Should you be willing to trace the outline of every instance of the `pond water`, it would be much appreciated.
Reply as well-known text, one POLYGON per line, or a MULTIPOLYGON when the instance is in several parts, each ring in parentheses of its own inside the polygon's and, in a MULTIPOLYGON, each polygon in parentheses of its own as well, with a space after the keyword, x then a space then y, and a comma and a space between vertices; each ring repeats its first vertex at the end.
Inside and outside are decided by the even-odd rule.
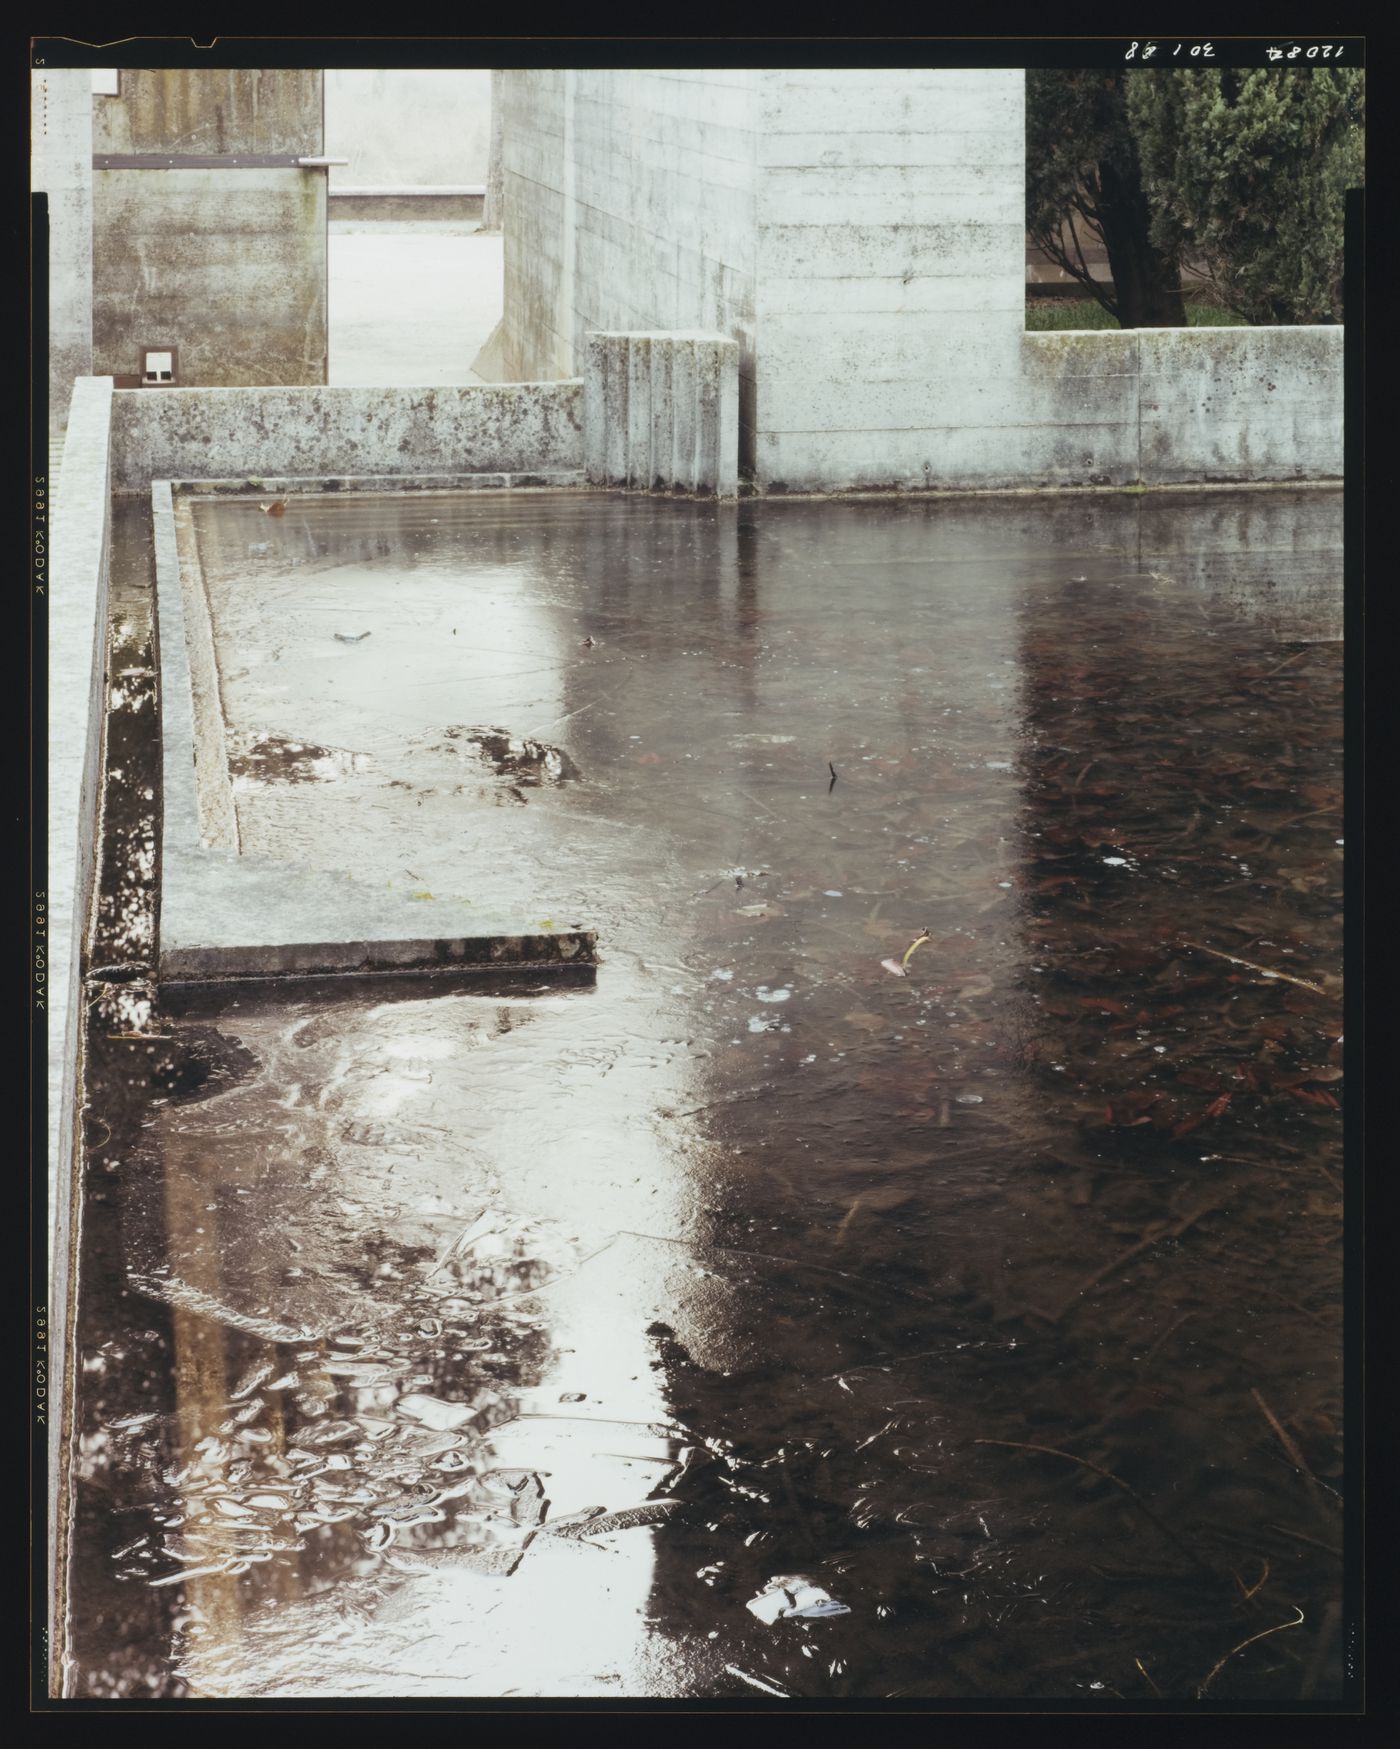
POLYGON ((597 980, 262 985, 162 1003, 149 982, 155 785, 146 507, 118 513, 107 835, 92 1022, 68 1692, 77 1696, 842 1698, 1324 1701, 1341 1693, 1341 503, 1330 492, 984 502, 693 502, 537 493, 293 498, 275 520, 244 499, 196 506, 243 849, 599 932, 597 980))

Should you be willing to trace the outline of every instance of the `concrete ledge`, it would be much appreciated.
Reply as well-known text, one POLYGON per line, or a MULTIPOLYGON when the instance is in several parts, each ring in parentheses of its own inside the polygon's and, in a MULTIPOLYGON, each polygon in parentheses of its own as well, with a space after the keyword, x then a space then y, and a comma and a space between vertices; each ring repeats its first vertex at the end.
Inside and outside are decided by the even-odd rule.
POLYGON ((478 220, 483 216, 484 196, 478 192, 434 188, 390 190, 351 189, 339 190, 333 187, 329 190, 328 217, 332 225, 346 221, 376 221, 388 224, 434 225, 445 222, 478 220))
MULTIPOLYGON (((56 1599, 61 1505, 61 1459, 72 1324, 73 1263, 80 1220, 78 1122, 83 1056, 82 962, 90 925, 100 810, 110 543, 110 433, 113 386, 110 378, 82 377, 74 383, 61 468, 62 487, 54 506, 48 594, 48 982, 47 1140, 50 1279, 49 1401, 56 1413, 50 1439, 49 1596, 56 1599)), ((52 1642, 56 1659, 62 1645, 54 1622, 52 1642)))
POLYGON ((466 491, 471 490, 556 490, 582 488, 588 483, 582 470, 525 473, 382 475, 315 478, 303 476, 252 476, 230 479, 177 480, 170 482, 174 493, 209 497, 294 494, 303 495, 352 495, 357 493, 466 491))
POLYGON ((456 197, 484 198, 486 191, 485 185, 372 185, 330 186, 330 199, 426 198, 430 199, 456 197))
POLYGON ((214 643, 187 500, 209 491, 210 482, 157 482, 151 488, 156 575, 162 753, 162 864, 159 903, 159 975, 162 985, 359 974, 477 972, 507 968, 541 971, 588 966, 596 963, 596 935, 585 928, 543 932, 519 918, 495 917, 463 902, 407 899, 364 886, 350 871, 327 872, 273 859, 238 854, 236 821, 229 781, 214 643))
POLYGON ((581 381, 439 388, 310 387, 143 389, 117 391, 113 402, 113 482, 118 491, 147 491, 153 480, 231 478, 255 468, 260 476, 291 478, 504 474, 572 472, 583 468, 581 381))

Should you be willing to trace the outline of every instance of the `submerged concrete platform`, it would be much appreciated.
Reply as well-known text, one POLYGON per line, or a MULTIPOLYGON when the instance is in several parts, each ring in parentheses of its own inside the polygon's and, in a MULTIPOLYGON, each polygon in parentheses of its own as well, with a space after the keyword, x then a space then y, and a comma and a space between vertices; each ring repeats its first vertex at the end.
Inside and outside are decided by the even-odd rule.
MULTIPOLYGON (((596 936, 581 926, 541 928, 503 906, 439 898, 420 890, 393 892, 368 886, 347 869, 334 870, 250 852, 240 843, 222 704, 220 663, 193 530, 183 509, 191 485, 156 482, 152 489, 159 639, 162 740, 162 873, 160 885, 159 972, 163 984, 348 974, 470 971, 507 966, 542 970, 590 965, 596 957, 596 936)), ((346 819, 345 861, 353 860, 353 820, 346 819)))

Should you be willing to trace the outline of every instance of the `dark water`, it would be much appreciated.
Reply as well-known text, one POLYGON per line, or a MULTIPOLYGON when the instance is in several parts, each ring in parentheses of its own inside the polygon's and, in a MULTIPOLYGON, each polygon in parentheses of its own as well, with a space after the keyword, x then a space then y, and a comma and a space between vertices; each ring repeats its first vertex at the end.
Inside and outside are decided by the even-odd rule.
MULTIPOLYGON (((153 1001, 141 912, 153 760, 148 705, 114 701, 106 874, 92 1050, 70 1692, 81 1695, 856 1697, 1293 1700, 1341 1693, 1340 504, 1329 494, 1012 504, 785 503, 726 510, 637 499, 483 496, 294 503, 278 526, 237 502, 199 510, 244 847, 599 929, 597 986, 384 984, 215 993, 175 1014, 153 1001), (746 1607, 776 1578, 809 1580, 849 1613, 766 1620, 746 1607)), ((121 521, 117 611, 141 667, 142 511, 121 521)))

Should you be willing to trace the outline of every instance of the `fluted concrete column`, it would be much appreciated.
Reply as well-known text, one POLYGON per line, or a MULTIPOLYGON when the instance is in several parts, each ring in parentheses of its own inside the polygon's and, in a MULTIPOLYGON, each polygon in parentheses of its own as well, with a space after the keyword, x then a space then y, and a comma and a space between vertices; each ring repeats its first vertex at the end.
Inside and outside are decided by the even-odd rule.
POLYGON ((723 335, 689 330, 629 333, 594 332, 586 337, 584 364, 585 466, 589 482, 620 488, 725 497, 738 495, 738 343, 723 335))

